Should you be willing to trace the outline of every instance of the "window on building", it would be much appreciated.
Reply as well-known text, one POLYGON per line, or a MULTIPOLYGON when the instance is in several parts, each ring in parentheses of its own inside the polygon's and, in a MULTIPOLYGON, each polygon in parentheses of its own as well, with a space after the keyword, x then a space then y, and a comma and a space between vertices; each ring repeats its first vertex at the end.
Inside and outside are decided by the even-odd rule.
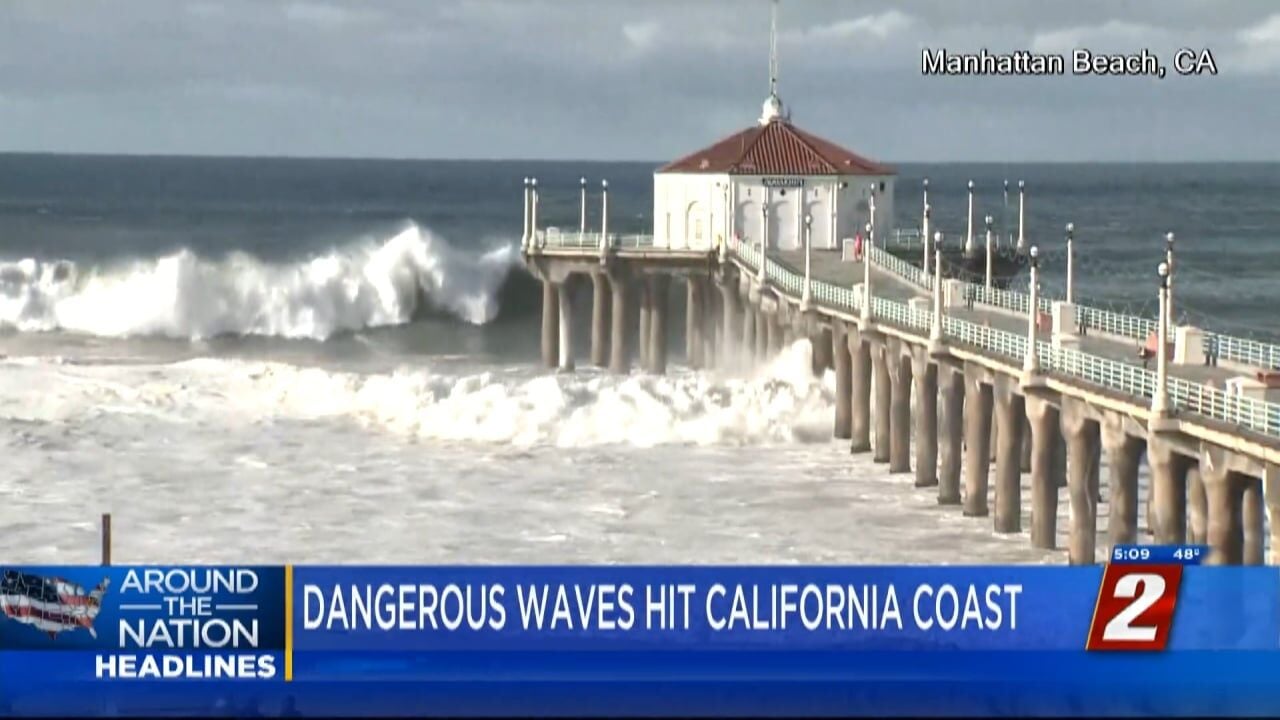
POLYGON ((703 238, 703 223, 701 217, 695 220, 694 235, 695 241, 701 241, 703 238))
POLYGON ((665 230, 664 234, 668 242, 670 242, 671 236, 671 213, 667 212, 665 216, 665 230))

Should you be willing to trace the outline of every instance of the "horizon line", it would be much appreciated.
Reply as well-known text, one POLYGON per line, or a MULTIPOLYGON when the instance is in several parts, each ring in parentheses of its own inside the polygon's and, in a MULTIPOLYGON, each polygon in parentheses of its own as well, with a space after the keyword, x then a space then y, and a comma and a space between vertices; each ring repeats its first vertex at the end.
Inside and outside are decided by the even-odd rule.
MULTIPOLYGON (((646 164, 663 165, 671 160, 627 159, 520 157, 436 157, 416 156, 402 157, 371 155, 338 155, 240 154, 145 152, 26 150, 0 150, 0 157, 9 156, 169 159, 252 160, 379 162, 411 162, 542 163, 628 164, 646 164)), ((1051 159, 983 160, 958 159, 944 160, 884 160, 891 165, 1004 165, 1012 164, 1069 165, 1197 165, 1220 164, 1253 165, 1278 164, 1280 159, 1164 159, 1156 160, 1106 159, 1060 160, 1051 159)))

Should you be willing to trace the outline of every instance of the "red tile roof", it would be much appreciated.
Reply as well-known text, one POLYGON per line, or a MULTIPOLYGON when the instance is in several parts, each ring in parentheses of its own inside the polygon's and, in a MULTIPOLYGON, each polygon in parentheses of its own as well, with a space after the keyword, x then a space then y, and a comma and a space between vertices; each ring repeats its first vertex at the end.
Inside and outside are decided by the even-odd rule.
POLYGON ((894 174, 891 168, 851 152, 831 142, 796 128, 788 121, 777 119, 765 125, 757 125, 729 136, 703 149, 663 166, 658 172, 711 173, 778 175, 877 175, 894 174))

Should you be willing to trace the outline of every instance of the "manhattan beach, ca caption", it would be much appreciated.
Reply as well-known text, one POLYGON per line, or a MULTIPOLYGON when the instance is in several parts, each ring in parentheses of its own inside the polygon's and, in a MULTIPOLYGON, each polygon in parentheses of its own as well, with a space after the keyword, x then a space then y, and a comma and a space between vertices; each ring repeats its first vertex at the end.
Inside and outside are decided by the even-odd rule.
POLYGON ((1174 53, 1172 64, 1168 65, 1156 54, 1147 48, 1133 53, 1097 53, 1080 47, 1069 53, 1039 53, 1023 50, 1006 53, 993 53, 986 49, 970 53, 954 53, 945 49, 923 48, 921 70, 925 76, 1049 76, 1053 75, 1100 76, 1141 76, 1166 77, 1169 67, 1179 76, 1218 75, 1218 65, 1213 53, 1210 49, 1181 48, 1174 53))

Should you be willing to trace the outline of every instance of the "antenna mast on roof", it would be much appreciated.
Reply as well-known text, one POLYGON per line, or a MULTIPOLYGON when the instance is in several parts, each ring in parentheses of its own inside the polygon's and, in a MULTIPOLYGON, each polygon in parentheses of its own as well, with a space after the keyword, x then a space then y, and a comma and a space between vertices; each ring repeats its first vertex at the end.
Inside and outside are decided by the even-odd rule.
POLYGON ((777 97, 778 65, 776 37, 777 31, 777 20, 778 0, 771 0, 771 7, 770 50, 770 87, 769 85, 770 96, 777 97))
POLYGON ((778 70, 777 37, 777 22, 778 0, 771 0, 770 52, 769 67, 769 95, 764 104, 760 121, 763 126, 775 119, 786 119, 783 109, 783 105, 777 92, 778 70))

